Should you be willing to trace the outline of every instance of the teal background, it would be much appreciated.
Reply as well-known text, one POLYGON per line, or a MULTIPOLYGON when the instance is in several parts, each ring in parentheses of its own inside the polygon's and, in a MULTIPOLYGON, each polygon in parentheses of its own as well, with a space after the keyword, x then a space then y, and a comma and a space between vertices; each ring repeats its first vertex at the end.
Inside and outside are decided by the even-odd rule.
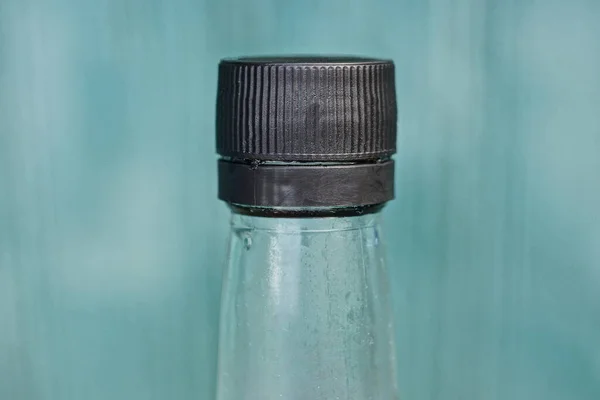
POLYGON ((390 57, 396 61, 400 119, 396 201, 384 211, 394 296, 402 400, 600 400, 600 3, 596 1, 372 0, 287 1, 275 0, 0 0, 0 400, 94 400, 211 399, 214 392, 220 276, 227 232, 228 210, 216 200, 213 124, 217 64, 219 57, 268 53, 353 53, 390 57))

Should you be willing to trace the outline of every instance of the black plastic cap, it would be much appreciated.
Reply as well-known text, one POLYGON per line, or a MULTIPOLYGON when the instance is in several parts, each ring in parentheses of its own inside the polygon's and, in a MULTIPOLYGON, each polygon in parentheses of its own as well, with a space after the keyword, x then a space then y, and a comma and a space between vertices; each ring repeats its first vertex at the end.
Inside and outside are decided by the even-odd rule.
POLYGON ((397 114, 395 88, 394 65, 392 61, 357 57, 294 56, 290 57, 265 57, 230 59, 222 60, 219 66, 217 105, 217 151, 221 156, 241 160, 286 161, 354 161, 386 159, 396 152, 396 132, 397 114))

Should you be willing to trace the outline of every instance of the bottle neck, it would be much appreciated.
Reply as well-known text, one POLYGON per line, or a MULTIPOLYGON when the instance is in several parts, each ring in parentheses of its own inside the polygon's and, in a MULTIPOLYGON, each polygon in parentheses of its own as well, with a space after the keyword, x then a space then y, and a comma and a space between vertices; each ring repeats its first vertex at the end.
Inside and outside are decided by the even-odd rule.
POLYGON ((280 218, 259 217, 233 213, 228 261, 224 274, 219 341, 218 400, 260 399, 264 400, 395 399, 396 395, 394 350, 387 274, 379 229, 380 213, 375 213, 346 217, 280 218))

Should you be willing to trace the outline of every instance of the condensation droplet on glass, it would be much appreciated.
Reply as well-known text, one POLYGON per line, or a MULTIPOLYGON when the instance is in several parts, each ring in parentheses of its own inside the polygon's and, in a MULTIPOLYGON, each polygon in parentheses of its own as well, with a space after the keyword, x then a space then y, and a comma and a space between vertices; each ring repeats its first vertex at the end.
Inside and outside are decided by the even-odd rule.
POLYGON ((249 235, 245 235, 243 239, 244 247, 246 250, 249 250, 252 245, 252 240, 250 236, 249 235))

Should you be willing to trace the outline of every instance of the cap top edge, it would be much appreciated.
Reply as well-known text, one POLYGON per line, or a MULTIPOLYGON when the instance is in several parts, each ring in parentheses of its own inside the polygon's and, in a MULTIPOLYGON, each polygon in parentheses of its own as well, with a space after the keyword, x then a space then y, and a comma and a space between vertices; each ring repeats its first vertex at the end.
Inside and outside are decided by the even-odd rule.
POLYGON ((302 65, 311 66, 316 65, 320 66, 337 65, 389 65, 394 63, 389 59, 381 59, 368 57, 348 55, 300 55, 278 56, 266 56, 256 56, 232 58, 226 58, 221 60, 220 64, 243 65, 302 65))

